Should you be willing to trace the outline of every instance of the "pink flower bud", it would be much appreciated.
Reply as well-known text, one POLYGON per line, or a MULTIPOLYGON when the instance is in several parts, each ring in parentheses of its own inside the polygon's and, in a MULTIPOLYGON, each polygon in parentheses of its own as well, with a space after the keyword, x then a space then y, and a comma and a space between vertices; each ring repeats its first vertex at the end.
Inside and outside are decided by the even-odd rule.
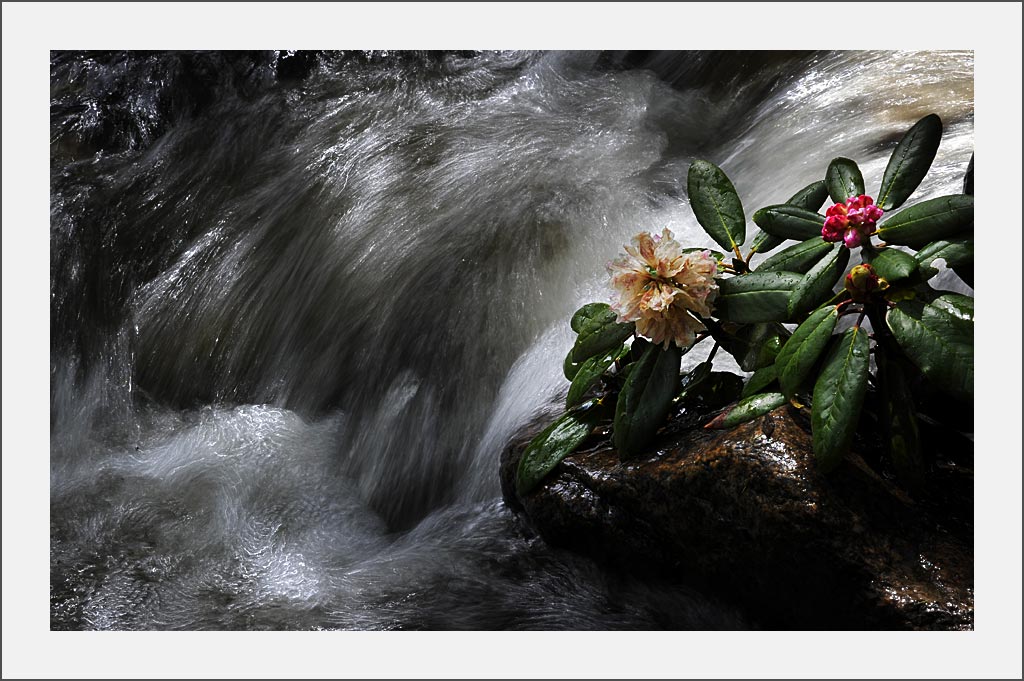
POLYGON ((848 229, 843 236, 843 241, 845 246, 850 249, 855 248, 861 245, 863 235, 861 232, 855 229, 848 229))
POLYGON ((825 241, 832 242, 842 241, 847 248, 855 248, 863 244, 865 239, 874 231, 877 223, 884 213, 878 206, 874 205, 872 197, 865 195, 848 198, 846 204, 836 203, 826 211, 826 218, 822 230, 822 237, 825 241))

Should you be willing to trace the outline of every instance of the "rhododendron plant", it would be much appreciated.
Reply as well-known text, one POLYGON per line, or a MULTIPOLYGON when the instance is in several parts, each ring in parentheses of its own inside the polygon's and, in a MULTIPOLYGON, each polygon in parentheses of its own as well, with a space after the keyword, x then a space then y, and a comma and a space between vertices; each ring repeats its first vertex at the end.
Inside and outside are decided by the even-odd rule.
POLYGON ((734 185, 720 168, 706 161, 694 161, 687 176, 688 199, 698 223, 722 251, 680 244, 668 228, 659 235, 640 232, 609 267, 612 305, 591 302, 577 310, 569 323, 577 337, 562 366, 569 384, 565 413, 531 441, 518 465, 517 484, 520 494, 530 493, 557 464, 596 432, 608 433, 623 460, 645 454, 673 413, 678 423, 725 429, 783 406, 809 411, 816 460, 824 471, 835 469, 851 446, 864 410, 880 425, 891 468, 910 487, 919 478, 925 458, 919 440, 913 391, 943 391, 951 403, 973 400, 973 297, 937 288, 940 260, 968 286, 973 286, 973 191, 926 200, 898 211, 922 182, 936 153, 943 130, 938 116, 930 115, 917 122, 896 145, 875 195, 868 195, 858 164, 847 158, 834 158, 822 179, 797 192, 786 202, 756 210, 752 219, 761 229, 743 255, 747 219, 734 185), (721 348, 748 377, 711 370, 721 348), (705 358, 681 372, 683 356, 706 341, 712 344, 705 358), (796 241, 756 264, 755 259, 791 240, 796 241), (862 260, 847 269, 854 248, 862 260), (818 211, 830 196, 833 203, 822 216, 818 211))

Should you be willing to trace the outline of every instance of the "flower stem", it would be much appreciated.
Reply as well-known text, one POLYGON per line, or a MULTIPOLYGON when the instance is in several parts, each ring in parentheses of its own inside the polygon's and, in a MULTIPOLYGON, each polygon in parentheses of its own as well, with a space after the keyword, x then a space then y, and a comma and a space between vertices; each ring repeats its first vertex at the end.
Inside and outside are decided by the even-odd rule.
POLYGON ((850 294, 844 289, 837 293, 824 304, 843 304, 848 302, 852 302, 852 299, 842 300, 850 294))

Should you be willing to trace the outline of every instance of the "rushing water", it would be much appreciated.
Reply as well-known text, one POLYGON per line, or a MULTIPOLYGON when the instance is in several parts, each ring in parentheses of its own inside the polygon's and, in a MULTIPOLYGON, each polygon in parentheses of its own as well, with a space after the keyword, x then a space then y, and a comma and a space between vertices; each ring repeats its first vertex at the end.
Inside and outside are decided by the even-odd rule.
POLYGON ((549 548, 522 528, 500 499, 496 462, 504 444, 566 389, 560 361, 572 341, 565 319, 582 302, 603 298, 604 265, 636 231, 672 228, 687 243, 710 246, 685 202, 685 168, 697 156, 719 163, 735 182, 749 214, 821 177, 829 159, 841 154, 859 159, 869 187, 877 187, 889 152, 901 133, 924 113, 939 112, 947 130, 924 197, 957 191, 973 147, 973 56, 969 53, 864 53, 828 54, 457 53, 453 54, 53 54, 51 66, 51 621, 54 628, 129 629, 278 628, 743 628, 757 625, 757 614, 737 611, 691 589, 650 583, 607 572, 584 558, 549 548))

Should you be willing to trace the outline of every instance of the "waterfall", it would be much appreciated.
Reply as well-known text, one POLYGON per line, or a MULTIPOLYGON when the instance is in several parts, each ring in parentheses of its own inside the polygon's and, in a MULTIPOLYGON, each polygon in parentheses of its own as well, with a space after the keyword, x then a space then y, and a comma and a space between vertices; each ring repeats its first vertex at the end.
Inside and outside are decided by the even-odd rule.
POLYGON ((748 215, 821 177, 831 157, 857 158, 869 187, 878 187, 890 151, 907 127, 927 112, 941 115, 946 131, 933 170, 915 201, 958 190, 973 149, 973 56, 970 52, 733 54, 505 53, 280 53, 54 54, 51 63, 51 623, 54 628, 124 629, 269 628, 650 628, 743 628, 745 617, 702 594, 614 575, 525 534, 500 501, 496 462, 503 446, 566 390, 560 363, 572 341, 566 319, 582 303, 606 298, 604 265, 635 232, 670 227, 686 245, 711 246, 686 204, 685 170, 696 156, 718 163, 734 181, 748 215))

